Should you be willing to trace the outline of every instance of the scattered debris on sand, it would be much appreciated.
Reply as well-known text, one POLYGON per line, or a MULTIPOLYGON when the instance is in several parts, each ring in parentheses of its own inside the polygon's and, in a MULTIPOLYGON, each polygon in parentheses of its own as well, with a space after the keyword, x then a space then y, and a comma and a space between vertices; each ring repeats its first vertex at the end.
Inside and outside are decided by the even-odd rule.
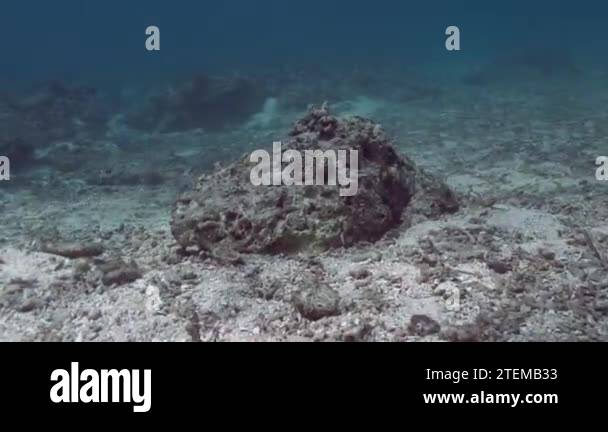
POLYGON ((0 95, 0 150, 15 158, 15 180, 1 184, 0 200, 3 222, 0 237, 0 341, 454 341, 608 341, 608 213, 605 183, 594 182, 594 159, 604 151, 608 129, 606 76, 579 71, 585 79, 571 80, 567 60, 522 58, 505 60, 518 75, 529 74, 535 91, 511 85, 498 66, 489 66, 467 86, 442 87, 436 91, 411 75, 386 82, 363 70, 342 81, 319 73, 309 80, 297 73, 263 81, 201 78, 160 93, 158 105, 142 103, 132 111, 115 112, 108 123, 101 96, 89 87, 54 84, 33 95, 0 95), (362 157, 358 197, 340 197, 338 187, 254 187, 249 180, 250 163, 239 156, 270 145, 299 119, 283 143, 285 148, 357 149, 362 157), (337 103, 336 116, 325 107, 305 112, 305 105, 326 95, 337 103), (277 100, 267 106, 270 116, 255 116, 271 96, 277 100), (409 82, 391 97, 386 96, 398 80, 409 82), (235 97, 243 104, 238 112, 230 112, 235 97), (373 121, 347 114, 365 113, 373 121), (218 117, 204 117, 214 108, 218 117))

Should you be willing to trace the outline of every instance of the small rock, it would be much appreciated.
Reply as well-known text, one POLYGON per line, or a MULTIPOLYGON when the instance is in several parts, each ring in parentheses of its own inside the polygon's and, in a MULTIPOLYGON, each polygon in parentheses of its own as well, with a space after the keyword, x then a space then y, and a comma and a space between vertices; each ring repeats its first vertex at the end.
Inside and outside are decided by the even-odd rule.
POLYGON ((16 305, 20 302, 23 297, 23 293, 24 289, 20 284, 10 283, 4 286, 0 286, 0 307, 12 307, 16 305))
POLYGON ((544 248, 539 248, 538 252, 540 256, 549 261, 551 261, 555 260, 556 256, 556 253, 548 249, 544 248))
POLYGON ((104 275, 102 279, 103 284, 107 286, 114 285, 124 285, 135 281, 141 277, 141 273, 137 269, 131 268, 121 268, 121 269, 110 272, 104 275))
POLYGON ((366 288, 369 284, 369 281, 365 280, 356 280, 354 283, 355 288, 358 289, 366 288))
POLYGON ((381 253, 376 251, 371 253, 370 261, 373 262, 381 262, 383 258, 382 254, 381 253))
POLYGON ((424 255, 422 259, 422 262, 429 265, 431 267, 435 267, 437 266, 439 262, 439 258, 434 254, 427 254, 429 255, 424 255))
POLYGON ((49 254, 56 255, 71 259, 91 257, 99 256, 104 253, 104 249, 103 245, 96 243, 48 243, 42 246, 41 251, 49 254))
POLYGON ((473 324, 469 324, 461 327, 456 327, 447 329, 446 331, 442 332, 442 339, 451 342, 469 343, 474 342, 479 342, 481 339, 480 329, 473 324))
POLYGON ((365 262, 370 260, 371 254, 369 253, 361 253, 355 255, 351 258, 353 262, 358 263, 360 263, 365 262))
POLYGON ((516 294, 521 294, 525 292, 526 291, 526 287, 523 283, 519 282, 517 282, 510 286, 511 291, 516 294))
POLYGON ((594 269, 596 270, 591 270, 588 276, 588 281, 592 284, 597 286, 600 285, 604 284, 606 281, 606 274, 604 269, 594 269))
POLYGON ((21 313, 25 313, 30 312, 42 306, 42 302, 40 300, 31 298, 23 301, 23 302, 17 309, 17 311, 21 313))
POLYGON ((94 321, 95 321, 101 318, 102 317, 102 313, 101 310, 97 309, 92 311, 89 314, 89 320, 94 321))
POLYGON ((190 281, 198 279, 197 278, 197 274, 192 271, 186 271, 181 274, 181 279, 186 281, 190 281))
POLYGON ((135 262, 132 262, 128 264, 121 260, 117 260, 103 265, 100 267, 103 273, 102 282, 105 286, 115 285, 124 285, 133 282, 142 277, 142 274, 135 262))
POLYGON ((38 281, 33 279, 32 279, 15 278, 10 280, 9 285, 16 285, 24 289, 29 288, 31 288, 35 287, 38 283, 38 281))
POLYGON ((512 267, 509 263, 497 260, 488 260, 486 263, 490 269, 499 274, 504 274, 508 273, 512 271, 512 267))
POLYGON ((411 319, 408 327, 408 331, 412 334, 423 337, 439 333, 441 331, 441 327, 439 323, 426 315, 414 315, 411 319))
POLYGON ((355 327, 354 329, 345 332, 343 338, 344 342, 354 343, 357 342, 364 342, 367 337, 373 328, 367 324, 366 324, 355 327))
POLYGON ((297 311, 305 318, 312 321, 316 321, 326 317, 339 315, 339 306, 340 298, 338 293, 326 284, 321 282, 315 283, 308 283, 295 294, 293 298, 293 304, 297 311))
POLYGON ((594 308, 597 312, 602 313, 608 313, 608 301, 604 300, 605 301, 599 301, 596 303, 594 308))
POLYGON ((361 268, 357 268, 350 271, 349 274, 353 279, 357 280, 361 280, 368 279, 373 274, 365 267, 359 267, 361 268))

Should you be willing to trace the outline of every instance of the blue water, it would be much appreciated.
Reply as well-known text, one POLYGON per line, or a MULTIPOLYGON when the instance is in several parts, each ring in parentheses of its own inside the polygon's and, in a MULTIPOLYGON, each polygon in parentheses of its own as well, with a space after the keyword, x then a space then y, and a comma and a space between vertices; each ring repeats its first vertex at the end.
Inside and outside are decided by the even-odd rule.
POLYGON ((366 64, 387 61, 423 67, 431 63, 451 67, 455 61, 477 61, 506 50, 516 51, 538 46, 558 47, 600 64, 608 59, 608 3, 597 0, 511 1, 453 1, 435 0, 414 2, 405 0, 221 0, 177 1, 145 0, 129 2, 112 0, 101 1, 67 0, 52 2, 37 0, 4 0, 0 8, 0 77, 12 81, 56 77, 80 79, 111 79, 121 81, 139 80, 145 77, 200 69, 223 70, 298 64, 333 65, 366 64), (448 25, 458 25, 462 31, 463 49, 458 58, 450 57, 444 47, 444 31, 448 25), (161 53, 150 53, 144 50, 144 30, 151 24, 161 28, 161 53))

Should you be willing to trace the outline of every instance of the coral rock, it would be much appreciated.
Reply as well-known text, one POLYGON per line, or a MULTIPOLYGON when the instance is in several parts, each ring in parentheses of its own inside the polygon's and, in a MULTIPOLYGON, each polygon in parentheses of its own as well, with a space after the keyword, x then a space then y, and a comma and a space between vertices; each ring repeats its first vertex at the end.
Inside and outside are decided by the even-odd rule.
POLYGON ((297 311, 305 318, 311 321, 316 321, 328 317, 339 315, 340 311, 339 307, 340 299, 339 294, 325 283, 319 280, 312 279, 306 282, 303 287, 296 292, 293 298, 293 304, 297 311))
POLYGON ((351 246, 359 242, 375 242, 391 229, 400 225, 405 210, 412 204, 411 211, 426 217, 435 217, 458 209, 458 205, 450 189, 440 181, 421 170, 408 158, 399 155, 379 125, 360 117, 340 118, 332 116, 325 107, 313 110, 295 125, 289 139, 283 142, 284 149, 307 150, 355 150, 359 151, 358 194, 348 197, 340 197, 340 186, 329 185, 311 186, 254 186, 250 180, 250 172, 253 166, 248 157, 202 178, 195 190, 180 197, 175 206, 172 218, 172 233, 184 250, 193 247, 209 251, 226 247, 242 253, 257 253, 280 254, 351 246))

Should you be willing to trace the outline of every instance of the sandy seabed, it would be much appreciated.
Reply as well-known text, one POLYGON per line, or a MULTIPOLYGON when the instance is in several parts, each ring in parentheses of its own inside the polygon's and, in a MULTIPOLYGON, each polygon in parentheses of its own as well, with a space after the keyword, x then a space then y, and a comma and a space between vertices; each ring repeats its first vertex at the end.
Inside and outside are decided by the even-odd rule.
MULTIPOLYGON (((58 176, 51 167, 37 167, 27 183, 0 184, 0 209, 3 220, 0 237, 0 341, 604 341, 608 340, 608 223, 608 185, 595 180, 595 160, 606 153, 608 130, 608 93, 599 76, 595 93, 550 82, 531 91, 504 86, 486 90, 455 87, 437 99, 399 103, 360 97, 335 103, 337 111, 368 116, 382 124, 401 151, 429 171, 443 178, 460 196, 461 211, 437 221, 426 221, 391 231, 379 242, 312 256, 244 256, 239 264, 181 255, 170 230, 171 209, 185 179, 200 161, 228 161, 256 148, 269 147, 276 138, 284 136, 297 113, 286 113, 272 122, 247 125, 237 131, 208 133, 200 131, 135 137, 130 131, 108 133, 95 147, 81 175, 58 176), (341 297, 337 314, 313 322, 302 317, 291 302, 294 293, 312 267, 341 297), (94 185, 84 180, 94 172, 102 173, 111 168, 122 170, 160 169, 167 180, 155 186, 94 185), (102 254, 94 258, 67 258, 48 252, 47 239, 102 244, 102 254), (137 269, 138 276, 103 284, 106 263, 137 269), (149 143, 138 151, 121 149, 120 140, 129 138, 149 143)), ((44 151, 71 152, 75 143, 55 143, 44 151)))

